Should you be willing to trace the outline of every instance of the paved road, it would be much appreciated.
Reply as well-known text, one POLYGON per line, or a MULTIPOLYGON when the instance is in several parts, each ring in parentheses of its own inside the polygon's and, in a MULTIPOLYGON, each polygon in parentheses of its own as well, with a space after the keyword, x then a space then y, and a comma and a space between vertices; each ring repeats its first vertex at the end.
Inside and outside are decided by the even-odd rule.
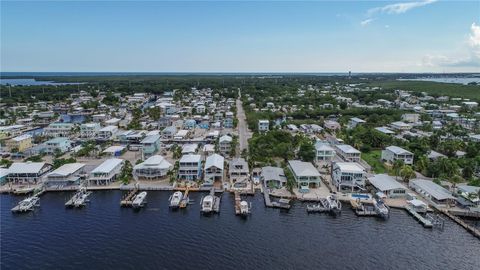
POLYGON ((242 103, 240 99, 241 95, 240 90, 239 92, 239 97, 236 101, 237 113, 238 124, 237 125, 239 137, 238 139, 239 141, 239 150, 241 151, 238 151, 237 156, 239 156, 244 149, 248 149, 248 140, 251 136, 251 134, 248 130, 246 122, 246 117, 245 113, 243 109, 242 103))

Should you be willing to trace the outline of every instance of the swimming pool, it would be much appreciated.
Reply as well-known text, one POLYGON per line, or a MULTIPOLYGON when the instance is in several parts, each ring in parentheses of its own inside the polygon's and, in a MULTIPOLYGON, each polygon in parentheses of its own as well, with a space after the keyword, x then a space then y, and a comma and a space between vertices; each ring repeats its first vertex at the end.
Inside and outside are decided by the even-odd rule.
POLYGON ((366 199, 370 199, 371 198, 369 194, 351 194, 351 197, 354 198, 366 199))

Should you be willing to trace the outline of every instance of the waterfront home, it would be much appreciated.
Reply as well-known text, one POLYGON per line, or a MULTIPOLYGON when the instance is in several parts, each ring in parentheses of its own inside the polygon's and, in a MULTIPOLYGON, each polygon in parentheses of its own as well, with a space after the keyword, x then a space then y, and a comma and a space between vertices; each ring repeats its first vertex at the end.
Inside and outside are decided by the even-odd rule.
POLYGON ((8 170, 9 169, 4 168, 0 168, 0 185, 2 185, 6 183, 7 182, 8 170))
POLYGON ((259 120, 258 123, 258 131, 261 132, 267 132, 269 129, 269 120, 259 120))
POLYGON ((173 169, 173 165, 169 162, 163 157, 159 155, 153 155, 143 162, 134 166, 133 171, 133 177, 137 180, 158 180, 163 179, 167 176, 169 171, 173 169))
POLYGON ((73 132, 74 124, 70 123, 51 123, 45 128, 44 129, 44 135, 47 137, 69 137, 73 132))
POLYGON ((412 129, 412 125, 406 123, 401 121, 397 121, 390 124, 390 125, 393 129, 403 131, 412 129))
POLYGON ((336 186, 339 191, 347 191, 364 190, 366 173, 364 168, 359 164, 355 162, 337 162, 332 164, 332 183, 336 186))
POLYGON ((235 158, 230 161, 229 166, 229 172, 230 180, 234 182, 239 182, 248 179, 249 175, 249 169, 248 164, 245 160, 244 158, 235 158))
POLYGON ((49 140, 44 143, 46 147, 45 148, 45 152, 48 154, 55 154, 56 152, 63 153, 64 153, 70 150, 72 142, 69 138, 62 137, 58 137, 49 140))
POLYGON ((352 129, 358 126, 359 125, 366 123, 366 121, 362 119, 355 117, 352 118, 351 117, 347 125, 348 130, 349 129, 352 129))
POLYGON ((141 146, 143 158, 145 159, 153 155, 159 151, 160 149, 160 135, 150 135, 152 136, 147 136, 140 142, 141 146))
POLYGON ((480 207, 480 187, 475 186, 463 185, 458 185, 457 188, 458 194, 464 198, 469 201, 474 205, 478 207, 480 207))
POLYGON ((397 181, 392 177, 387 174, 377 174, 369 178, 368 176, 368 179, 369 183, 373 185, 375 189, 384 194, 389 198, 405 197, 407 193, 408 189, 397 181))
POLYGON ((335 155, 335 151, 328 143, 320 141, 317 141, 315 144, 315 153, 316 151, 315 160, 318 162, 323 162, 321 161, 327 162, 331 161, 334 157, 335 155))
POLYGON ((204 173, 204 179, 206 183, 213 183, 216 181, 223 181, 224 173, 224 157, 220 155, 216 154, 214 154, 207 157, 205 162, 204 173))
POLYGON ((287 181, 285 174, 283 169, 279 167, 266 166, 261 168, 261 174, 260 178, 265 184, 268 187, 280 188, 285 186, 287 181))
POLYGON ((433 202, 440 205, 450 205, 455 203, 455 199, 448 190, 430 180, 418 179, 412 179, 409 183, 409 187, 424 197, 431 200, 433 202))
POLYGON ((16 184, 35 184, 41 180, 43 176, 47 173, 52 169, 52 165, 44 162, 16 162, 11 165, 8 169, 7 181, 16 184))
POLYGON ((201 169, 202 164, 201 155, 197 155, 190 154, 186 155, 183 155, 179 161, 178 178, 182 180, 186 180, 195 181, 200 179, 202 171, 202 167, 201 169))
POLYGON ((23 152, 27 149, 32 147, 32 136, 29 134, 25 134, 18 136, 11 139, 6 142, 6 145, 9 150, 12 151, 16 150, 16 152, 23 152))
POLYGON ((382 149, 381 158, 382 160, 392 164, 397 160, 401 160, 404 164, 409 165, 413 165, 414 154, 411 152, 404 149, 400 147, 394 146, 390 146, 383 150, 382 149))
POLYGON ((344 161, 351 162, 359 162, 361 158, 361 152, 353 147, 349 145, 345 144, 339 144, 335 146, 337 150, 336 152, 344 161))
POLYGON ((101 164, 91 171, 88 181, 88 185, 101 185, 105 186, 108 185, 116 180, 122 169, 124 163, 123 159, 112 158, 106 160, 101 164))
POLYGON ((320 186, 321 179, 319 171, 314 167, 312 163, 308 162, 304 162, 299 160, 288 160, 288 166, 292 173, 294 178, 298 185, 302 190, 307 190, 310 188, 315 188, 320 186))
POLYGON ((70 164, 65 164, 53 171, 47 174, 44 180, 45 185, 48 187, 67 187, 76 186, 80 185, 80 181, 85 174, 85 164, 79 163, 68 163, 70 164))
POLYGON ((80 136, 81 138, 94 139, 97 135, 98 131, 102 128, 101 127, 99 123, 86 123, 80 125, 80 136))
POLYGON ((118 130, 118 127, 113 125, 108 125, 110 126, 107 126, 98 130, 98 133, 97 138, 101 140, 108 140, 112 139, 115 134, 118 130))
POLYGON ((231 151, 232 143, 233 139, 232 137, 227 135, 223 135, 223 136, 219 138, 219 151, 223 154, 225 155, 229 155, 231 151))

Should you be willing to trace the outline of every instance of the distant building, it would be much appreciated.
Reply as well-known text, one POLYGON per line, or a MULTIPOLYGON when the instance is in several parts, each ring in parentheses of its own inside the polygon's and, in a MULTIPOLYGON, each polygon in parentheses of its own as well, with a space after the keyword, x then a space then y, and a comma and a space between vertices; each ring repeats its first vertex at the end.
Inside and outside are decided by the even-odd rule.
POLYGON ((18 136, 11 139, 7 141, 6 145, 9 150, 11 151, 15 149, 19 152, 23 152, 27 149, 32 147, 32 136, 28 134, 25 134, 18 136))
POLYGON ((108 140, 112 139, 115 134, 118 130, 118 127, 113 125, 109 125, 111 126, 107 126, 99 130, 98 129, 98 134, 97 138, 103 140, 108 140))
POLYGON ((336 145, 337 150, 337 154, 344 160, 350 162, 360 162, 361 156, 361 152, 353 147, 349 145, 345 144, 340 144, 336 145))
POLYGON ((404 121, 410 123, 416 123, 420 121, 420 114, 403 114, 402 117, 402 121, 404 121))
POLYGON ((269 120, 259 120, 258 125, 258 131, 261 132, 267 132, 269 129, 269 120))
POLYGON ((319 162, 319 161, 323 161, 327 162, 332 161, 335 155, 335 150, 327 143, 319 141, 318 140, 315 144, 316 157, 316 161, 319 162))
POLYGON ((412 129, 412 125, 405 123, 406 122, 396 121, 398 122, 394 122, 390 124, 391 127, 396 130, 402 130, 400 131, 408 130, 412 129))
POLYGON ((71 143, 70 139, 63 137, 58 137, 49 140, 45 142, 45 152, 48 154, 53 154, 57 151, 61 153, 65 153, 71 149, 71 143))
POLYGON ((386 161, 392 164, 397 160, 401 160, 407 165, 413 165, 413 161, 414 155, 413 153, 402 148, 395 146, 390 146, 383 150, 381 156, 382 160, 386 161))
POLYGON ((44 129, 44 135, 48 137, 69 137, 73 132, 74 124, 70 123, 52 123, 45 128, 44 129))
POLYGON ((160 149, 160 135, 150 135, 152 136, 147 136, 140 142, 142 146, 142 154, 144 159, 148 158, 157 153, 160 149))
POLYGON ((222 154, 227 155, 229 155, 231 151, 232 143, 233 139, 231 136, 225 135, 219 138, 219 150, 222 154))
POLYGON ((101 127, 99 123, 85 123, 80 126, 80 137, 83 138, 94 139, 97 135, 98 131, 102 128, 101 127))
POLYGON ((366 121, 356 117, 352 117, 354 118, 350 118, 350 119, 347 126, 348 129, 352 129, 359 125, 366 123, 366 121))

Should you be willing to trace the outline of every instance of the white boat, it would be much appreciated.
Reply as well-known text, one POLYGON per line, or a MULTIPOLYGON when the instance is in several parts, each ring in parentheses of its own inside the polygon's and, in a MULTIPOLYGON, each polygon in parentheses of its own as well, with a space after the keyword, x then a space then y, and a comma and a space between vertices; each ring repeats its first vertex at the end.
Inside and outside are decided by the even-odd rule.
POLYGON ((210 195, 204 196, 201 202, 201 212, 205 213, 209 213, 213 211, 214 200, 214 196, 210 195))
POLYGON ((19 213, 24 212, 33 211, 35 207, 40 206, 39 202, 40 198, 35 196, 31 196, 19 202, 15 207, 11 209, 12 212, 16 212, 19 213))
POLYGON ((380 216, 384 218, 388 218, 389 216, 389 210, 388 208, 383 201, 379 199, 375 199, 373 202, 373 205, 376 213, 380 216))
POLYGON ((335 195, 331 195, 327 197, 327 200, 329 205, 329 209, 333 211, 340 211, 341 209, 341 204, 338 199, 337 199, 335 195))
POLYGON ((139 208, 144 206, 146 197, 147 196, 147 192, 144 191, 136 195, 132 203, 132 207, 135 208, 139 208))
POLYGON ((247 201, 241 201, 240 204, 240 215, 244 215, 245 216, 249 214, 250 214, 251 207, 248 203, 247 201))
POLYGON ((80 207, 84 206, 87 201, 88 203, 88 196, 92 193, 88 191, 87 192, 86 188, 82 188, 72 196, 70 200, 65 203, 65 206, 68 207, 80 207))
POLYGON ((14 194, 17 195, 24 195, 32 192, 36 189, 34 187, 26 186, 22 186, 15 188, 13 191, 14 194))
POLYGON ((169 199, 170 203, 170 207, 173 208, 178 208, 180 205, 181 200, 182 202, 183 196, 182 192, 178 191, 175 191, 172 196, 171 195, 169 199))

